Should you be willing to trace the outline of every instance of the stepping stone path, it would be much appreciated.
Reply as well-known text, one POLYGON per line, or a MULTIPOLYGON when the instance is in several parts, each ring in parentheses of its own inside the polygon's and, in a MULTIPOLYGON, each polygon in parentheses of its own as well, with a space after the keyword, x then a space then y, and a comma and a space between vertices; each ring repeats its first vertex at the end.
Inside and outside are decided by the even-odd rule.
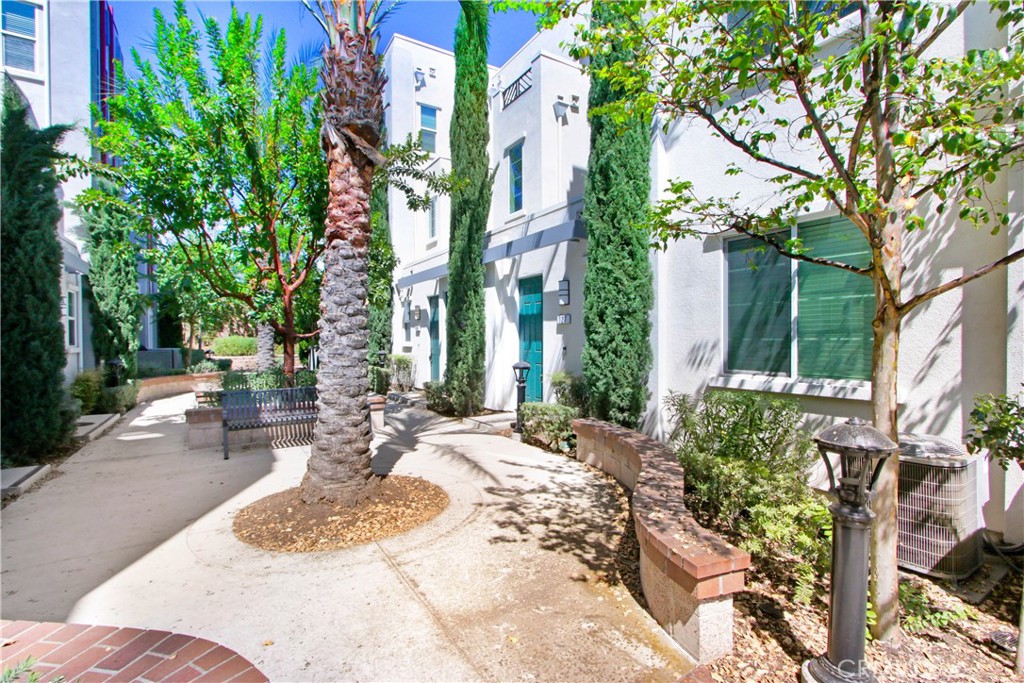
POLYGON ((246 659, 227 648, 207 640, 166 631, 71 624, 0 620, 0 657, 4 669, 11 669, 31 656, 37 663, 30 669, 38 673, 43 681, 60 680, 96 683, 103 681, 177 681, 186 682, 211 681, 239 683, 265 683, 269 680, 246 659))

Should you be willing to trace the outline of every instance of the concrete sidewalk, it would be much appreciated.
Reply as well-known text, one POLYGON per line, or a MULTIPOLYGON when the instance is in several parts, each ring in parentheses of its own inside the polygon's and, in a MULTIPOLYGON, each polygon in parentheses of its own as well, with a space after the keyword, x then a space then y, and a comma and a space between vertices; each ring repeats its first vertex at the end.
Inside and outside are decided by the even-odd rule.
POLYGON ((218 449, 187 451, 183 416, 192 396, 180 396, 138 408, 111 433, 85 447, 61 466, 59 475, 10 505, 2 515, 2 617, 163 629, 197 636, 232 647, 275 681, 402 680, 676 680, 693 666, 622 586, 604 586, 595 579, 613 567, 621 517, 614 488, 599 475, 576 462, 415 409, 389 406, 387 435, 376 442, 375 470, 423 477, 445 488, 452 505, 432 522, 401 536, 354 548, 302 555, 265 552, 242 544, 231 533, 232 514, 256 499, 300 483, 309 447, 241 450, 223 462, 218 449))

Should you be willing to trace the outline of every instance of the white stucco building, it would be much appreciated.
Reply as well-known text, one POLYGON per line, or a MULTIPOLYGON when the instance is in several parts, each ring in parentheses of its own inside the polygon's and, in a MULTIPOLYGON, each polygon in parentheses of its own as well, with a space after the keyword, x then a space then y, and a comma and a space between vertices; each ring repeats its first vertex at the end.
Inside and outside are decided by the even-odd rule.
MULTIPOLYGON (((29 107, 31 119, 40 128, 61 124, 74 125, 61 144, 63 151, 87 159, 97 157, 87 137, 87 131, 94 124, 90 107, 95 103, 102 107, 103 96, 114 90, 114 63, 122 59, 112 8, 106 0, 2 0, 2 59, 5 84, 16 88, 29 107)), ((80 372, 95 366, 88 302, 83 296, 89 269, 85 229, 71 207, 65 206, 57 229, 64 256, 62 307, 67 355, 65 378, 68 383, 80 372)), ((79 177, 66 180, 58 190, 58 201, 70 202, 93 182, 91 178, 79 177)), ((153 309, 149 308, 143 317, 141 343, 148 347, 156 346, 156 328, 153 309)), ((155 282, 140 276, 140 287, 143 294, 155 294, 155 282)))
MULTIPOLYGON (((511 408, 516 400, 512 365, 523 357, 533 364, 527 392, 531 400, 551 400, 550 375, 557 370, 579 371, 583 339, 581 298, 586 249, 585 232, 579 219, 590 136, 586 110, 588 81, 576 63, 566 57, 560 43, 572 37, 571 26, 564 25, 534 37, 500 68, 492 68, 490 93, 490 164, 497 169, 484 251, 487 324, 486 406, 511 408)), ((393 350, 416 358, 416 384, 444 378, 447 271, 450 202, 441 196, 429 212, 410 212, 401 193, 390 191, 391 228, 399 267, 396 273, 397 300, 393 350)), ((425 148, 433 153, 434 169, 450 169, 449 131, 454 93, 454 56, 449 52, 396 34, 385 50, 387 129, 391 141, 420 135, 425 148)))
MULTIPOLYGON (((580 220, 589 138, 586 107, 589 82, 559 44, 572 38, 572 28, 565 24, 533 38, 505 64, 492 70, 490 164, 497 169, 483 260, 486 264, 487 328, 486 407, 505 410, 514 407, 513 362, 524 358, 534 365, 528 400, 552 400, 549 377, 558 369, 578 373, 583 342, 582 285, 586 264, 586 229, 580 220)), ((817 273, 781 257, 750 273, 741 236, 725 234, 671 243, 666 252, 652 252, 655 287, 652 339, 654 357, 645 430, 662 437, 667 425, 663 402, 670 392, 698 394, 711 387, 767 392, 800 400, 812 429, 852 415, 870 419, 870 288, 817 273), (828 308, 838 292, 847 302, 828 308)), ((900 351, 899 390, 901 431, 961 442, 976 394, 1019 393, 1024 377, 1024 266, 1021 261, 924 304, 904 321, 900 351)), ((410 213, 401 194, 391 191, 391 231, 399 259, 393 351, 415 357, 417 385, 443 377, 445 358, 445 305, 449 217, 447 198, 440 198, 429 213, 410 213)), ((1024 172, 1018 167, 1002 174, 991 188, 992 201, 1007 202, 1014 217, 1009 228, 992 237, 922 204, 929 228, 909 235, 906 245, 906 296, 964 274, 1024 246, 1024 172)), ((397 35, 386 49, 388 131, 392 140, 419 134, 433 149, 437 168, 449 168, 448 134, 454 89, 454 59, 452 53, 397 35)), ((696 190, 763 203, 776 189, 750 161, 700 125, 676 124, 654 133, 651 158, 652 200, 676 177, 693 181, 696 190), (733 177, 724 172, 731 161, 752 172, 733 177)), ((1016 465, 1007 472, 979 463, 978 494, 984 525, 1012 542, 1024 541, 1024 478, 1016 465)), ((930 51, 957 57, 971 48, 1005 46, 1006 32, 997 30, 986 5, 976 5, 954 24, 930 51)), ((836 227, 837 214, 823 203, 800 217, 797 231, 808 242, 836 227)))
MULTIPOLYGON (((655 277, 655 309, 652 314, 655 365, 651 375, 650 423, 654 434, 664 434, 666 416, 658 408, 671 391, 697 395, 710 387, 770 392, 799 399, 815 428, 852 415, 870 420, 870 371, 873 292, 867 278, 829 275, 834 269, 777 258, 766 259, 756 273, 745 267, 744 237, 725 234, 675 242, 664 252, 651 254, 655 277)), ((961 444, 976 394, 1019 394, 1024 380, 1024 268, 1020 261, 930 301, 913 311, 902 326, 898 377, 900 432, 935 435, 961 444)), ((1010 228, 993 236, 958 220, 953 210, 938 216, 931 202, 919 207, 928 229, 908 233, 905 246, 904 298, 975 270, 1024 246, 1024 171, 1018 167, 1002 174, 988 190, 993 203, 1007 202, 1013 217, 1010 228)), ((770 202, 776 187, 762 180, 772 175, 700 125, 676 124, 656 136, 651 153, 652 191, 659 196, 672 178, 692 180, 697 196, 738 197, 754 206, 770 202), (750 171, 733 177, 724 172, 731 162, 750 171)), ((1013 542, 1024 542, 1024 491, 1020 469, 1013 465, 1008 473, 981 463, 979 487, 985 525, 1013 542)), ((987 4, 973 5, 929 51, 958 58, 971 49, 1006 46, 1006 31, 998 31, 987 4)), ((799 217, 796 231, 809 247, 823 226, 840 222, 836 210, 823 202, 799 217)), ((853 257, 855 250, 868 245, 854 228, 854 238, 832 244, 819 243, 817 255, 853 257)), ((816 155, 799 161, 816 166, 816 155)), ((830 38, 840 42, 840 30, 830 38)))

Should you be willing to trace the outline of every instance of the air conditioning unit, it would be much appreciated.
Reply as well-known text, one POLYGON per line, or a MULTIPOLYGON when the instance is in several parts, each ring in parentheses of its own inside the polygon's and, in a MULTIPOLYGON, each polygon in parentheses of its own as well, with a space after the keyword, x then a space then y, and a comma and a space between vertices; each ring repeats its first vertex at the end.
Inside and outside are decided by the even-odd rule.
POLYGON ((980 456, 967 456, 960 446, 939 437, 924 435, 901 435, 898 502, 898 563, 900 567, 932 576, 957 580, 966 578, 981 566, 983 548, 978 488, 980 456))

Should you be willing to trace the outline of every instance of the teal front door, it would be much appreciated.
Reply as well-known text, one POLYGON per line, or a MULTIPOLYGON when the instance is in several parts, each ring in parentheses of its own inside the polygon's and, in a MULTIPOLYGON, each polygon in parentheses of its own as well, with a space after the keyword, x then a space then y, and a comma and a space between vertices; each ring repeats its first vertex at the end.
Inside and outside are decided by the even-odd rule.
POLYGON ((431 381, 436 382, 440 380, 440 364, 441 348, 439 330, 439 317, 438 296, 428 297, 429 315, 430 360, 431 374, 431 381))
POLYGON ((529 363, 531 367, 527 377, 526 402, 542 402, 543 374, 543 301, 542 280, 540 276, 519 280, 520 309, 519 314, 520 360, 529 363))

